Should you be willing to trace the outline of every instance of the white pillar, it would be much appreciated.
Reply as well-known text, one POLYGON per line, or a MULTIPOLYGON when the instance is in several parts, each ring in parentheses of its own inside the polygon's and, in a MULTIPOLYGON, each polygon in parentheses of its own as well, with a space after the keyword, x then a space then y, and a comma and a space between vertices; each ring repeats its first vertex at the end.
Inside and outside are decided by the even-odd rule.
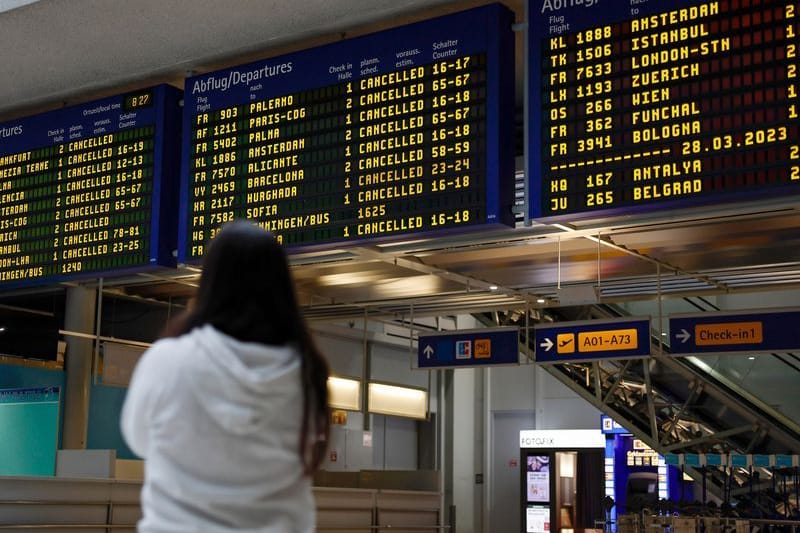
MULTIPOLYGON (((87 437, 90 389, 92 377, 93 340, 67 335, 66 340, 67 346, 65 358, 65 408, 63 428, 63 449, 85 449, 87 437)), ((67 288, 65 316, 65 331, 93 334, 95 319, 97 291, 81 287, 67 288)))

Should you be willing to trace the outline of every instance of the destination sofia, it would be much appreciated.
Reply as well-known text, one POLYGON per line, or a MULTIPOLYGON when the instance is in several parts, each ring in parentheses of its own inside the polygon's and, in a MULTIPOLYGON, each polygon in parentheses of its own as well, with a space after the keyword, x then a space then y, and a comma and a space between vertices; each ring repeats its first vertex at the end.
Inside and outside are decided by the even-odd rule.
POLYGON ((293 69, 292 61, 273 65, 266 64, 255 70, 240 72, 242 71, 230 71, 227 76, 223 77, 210 76, 205 78, 196 80, 192 87, 192 94, 203 93, 210 91, 227 91, 230 87, 241 84, 249 85, 250 83, 258 81, 278 75, 291 73, 293 69))

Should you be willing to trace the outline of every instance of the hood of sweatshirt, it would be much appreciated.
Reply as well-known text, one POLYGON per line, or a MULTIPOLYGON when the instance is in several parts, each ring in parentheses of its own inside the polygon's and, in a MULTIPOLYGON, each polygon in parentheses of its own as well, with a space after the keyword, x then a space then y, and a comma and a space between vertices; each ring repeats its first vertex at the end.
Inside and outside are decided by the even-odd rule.
POLYGON ((196 400, 215 422, 234 434, 245 434, 258 431, 272 419, 288 408, 287 403, 296 403, 299 399, 301 358, 294 346, 275 346, 240 341, 222 333, 209 324, 191 331, 192 345, 198 357, 206 358, 206 364, 198 365, 197 375, 192 378, 203 381, 192 389, 197 391, 196 400))

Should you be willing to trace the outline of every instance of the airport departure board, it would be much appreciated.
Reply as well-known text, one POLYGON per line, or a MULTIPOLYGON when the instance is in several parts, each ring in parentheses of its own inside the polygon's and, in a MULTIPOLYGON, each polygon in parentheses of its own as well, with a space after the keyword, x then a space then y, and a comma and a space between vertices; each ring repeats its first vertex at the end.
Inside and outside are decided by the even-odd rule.
POLYGON ((178 261, 196 261, 220 225, 235 218, 249 218, 274 233, 285 246, 303 246, 335 243, 498 224, 513 224, 513 15, 507 8, 496 4, 187 79, 185 89, 183 161, 178 261))
POLYGON ((529 32, 529 164, 532 218, 583 218, 607 214, 614 215, 684 206, 716 204, 798 194, 800 187, 799 83, 797 66, 800 7, 795 0, 723 0, 702 2, 643 0, 528 0, 531 25, 529 32))
POLYGON ((0 287, 19 286, 105 275, 173 262, 171 253, 175 245, 176 209, 167 204, 177 205, 177 179, 179 159, 180 91, 164 85, 16 120, 0 124, 0 287))

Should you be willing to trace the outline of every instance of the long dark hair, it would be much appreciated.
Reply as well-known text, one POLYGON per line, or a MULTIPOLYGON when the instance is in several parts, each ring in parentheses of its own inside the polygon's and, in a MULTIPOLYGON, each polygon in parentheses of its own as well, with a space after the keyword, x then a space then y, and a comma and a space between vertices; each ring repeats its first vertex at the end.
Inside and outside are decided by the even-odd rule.
POLYGON ((327 380, 329 373, 327 363, 312 341, 296 300, 295 291, 285 252, 274 236, 251 222, 235 221, 224 226, 206 249, 200 283, 194 303, 167 326, 163 336, 179 336, 205 324, 210 324, 220 331, 241 341, 275 345, 295 344, 302 358, 303 416, 301 427, 299 448, 306 475, 310 475, 322 462, 328 442, 330 421, 328 406, 327 380))

